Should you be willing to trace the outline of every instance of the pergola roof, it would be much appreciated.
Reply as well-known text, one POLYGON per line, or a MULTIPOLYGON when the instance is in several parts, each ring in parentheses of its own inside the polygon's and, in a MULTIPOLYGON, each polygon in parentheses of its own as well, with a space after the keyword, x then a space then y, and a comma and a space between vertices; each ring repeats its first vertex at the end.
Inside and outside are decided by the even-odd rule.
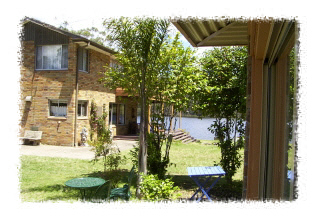
POLYGON ((249 44, 248 29, 248 25, 247 21, 237 20, 230 20, 226 19, 224 20, 202 19, 175 19, 171 21, 175 26, 184 36, 188 40, 191 45, 195 47, 216 46, 243 46, 249 44))

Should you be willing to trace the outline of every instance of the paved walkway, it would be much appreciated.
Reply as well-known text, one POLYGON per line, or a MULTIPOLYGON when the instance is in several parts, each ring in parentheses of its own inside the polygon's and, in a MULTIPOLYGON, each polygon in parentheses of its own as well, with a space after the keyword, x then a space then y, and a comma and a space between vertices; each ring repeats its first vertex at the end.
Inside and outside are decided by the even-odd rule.
MULTIPOLYGON (((94 159, 94 153, 95 152, 91 151, 91 147, 68 147, 62 146, 40 145, 36 146, 28 145, 20 145, 20 154, 23 155, 47 156, 50 157, 72 158, 81 159, 90 159, 88 160, 94 159)), ((114 143, 119 147, 120 151, 122 151, 133 148, 133 147, 137 142, 138 141, 121 139, 119 140, 114 140, 114 143)))

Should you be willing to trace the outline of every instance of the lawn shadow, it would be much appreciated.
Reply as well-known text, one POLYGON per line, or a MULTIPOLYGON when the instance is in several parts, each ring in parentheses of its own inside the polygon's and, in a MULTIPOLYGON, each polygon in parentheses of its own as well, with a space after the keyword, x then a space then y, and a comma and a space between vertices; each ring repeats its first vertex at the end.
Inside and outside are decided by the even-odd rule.
POLYGON ((28 193, 42 194, 41 193, 41 192, 45 192, 46 197, 45 197, 41 200, 46 201, 51 201, 70 200, 76 200, 79 198, 79 194, 77 190, 71 189, 66 186, 62 184, 56 184, 54 185, 46 185, 46 186, 30 188, 23 190, 20 191, 21 194, 28 193), (49 195, 48 193, 49 191, 49 195))
MULTIPOLYGON (((213 200, 224 201, 238 201, 242 200, 242 190, 243 182, 238 180, 234 180, 231 186, 226 183, 225 177, 222 177, 213 188, 209 191, 209 195, 213 200)), ((182 190, 186 190, 184 191, 190 192, 190 197, 193 195, 198 188, 198 185, 187 175, 171 175, 171 176, 175 186, 177 186, 182 190)), ((207 188, 218 178, 214 177, 206 184, 205 188, 206 187, 207 188)), ((200 180, 203 184, 203 182, 205 178, 201 176, 200 180)), ((201 196, 201 193, 197 195, 201 196)))
MULTIPOLYGON (((83 176, 92 177, 99 177, 105 180, 108 180, 112 182, 112 187, 114 188, 118 187, 122 187, 121 183, 126 184, 128 183, 128 178, 130 171, 131 170, 123 169, 119 169, 115 170, 109 170, 105 172, 104 171, 100 171, 87 174, 83 174, 83 176)), ((135 188, 137 187, 136 178, 136 174, 135 174, 132 180, 131 185, 132 186, 135 188)))

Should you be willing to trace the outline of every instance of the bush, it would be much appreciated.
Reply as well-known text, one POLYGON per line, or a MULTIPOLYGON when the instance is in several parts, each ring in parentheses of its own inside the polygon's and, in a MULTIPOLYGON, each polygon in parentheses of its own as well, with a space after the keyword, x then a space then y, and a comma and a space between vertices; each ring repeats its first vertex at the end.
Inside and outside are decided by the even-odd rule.
MULTIPOLYGON (((148 146, 147 165, 147 169, 148 173, 156 175, 161 179, 164 179, 168 167, 176 164, 170 163, 169 157, 169 153, 172 141, 172 138, 163 138, 159 139, 154 133, 149 133, 151 134, 148 134, 147 142, 148 146), (166 145, 165 153, 163 153, 162 145, 166 145)), ((138 161, 139 145, 135 145, 133 149, 130 150, 130 158, 132 162, 133 165, 137 168, 138 168, 138 161)))
POLYGON ((168 199, 175 199, 181 194, 176 194, 175 192, 180 190, 178 186, 174 186, 174 182, 169 178, 164 180, 158 179, 158 175, 146 175, 142 174, 142 181, 140 185, 141 195, 142 193, 142 199, 153 201, 158 201, 168 199))

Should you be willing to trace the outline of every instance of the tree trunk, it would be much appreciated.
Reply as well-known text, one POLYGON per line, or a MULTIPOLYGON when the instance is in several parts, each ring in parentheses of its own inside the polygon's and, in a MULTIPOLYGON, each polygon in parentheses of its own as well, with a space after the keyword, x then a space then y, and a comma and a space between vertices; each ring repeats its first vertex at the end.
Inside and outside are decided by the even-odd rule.
POLYGON ((146 116, 147 112, 147 107, 145 91, 145 74, 143 71, 142 75, 142 79, 140 93, 140 100, 141 110, 140 125, 139 146, 139 152, 138 159, 139 157, 138 164, 138 174, 137 185, 136 194, 139 199, 141 199, 140 185, 141 181, 141 173, 147 174, 147 143, 146 139, 148 123, 148 120, 146 116))

